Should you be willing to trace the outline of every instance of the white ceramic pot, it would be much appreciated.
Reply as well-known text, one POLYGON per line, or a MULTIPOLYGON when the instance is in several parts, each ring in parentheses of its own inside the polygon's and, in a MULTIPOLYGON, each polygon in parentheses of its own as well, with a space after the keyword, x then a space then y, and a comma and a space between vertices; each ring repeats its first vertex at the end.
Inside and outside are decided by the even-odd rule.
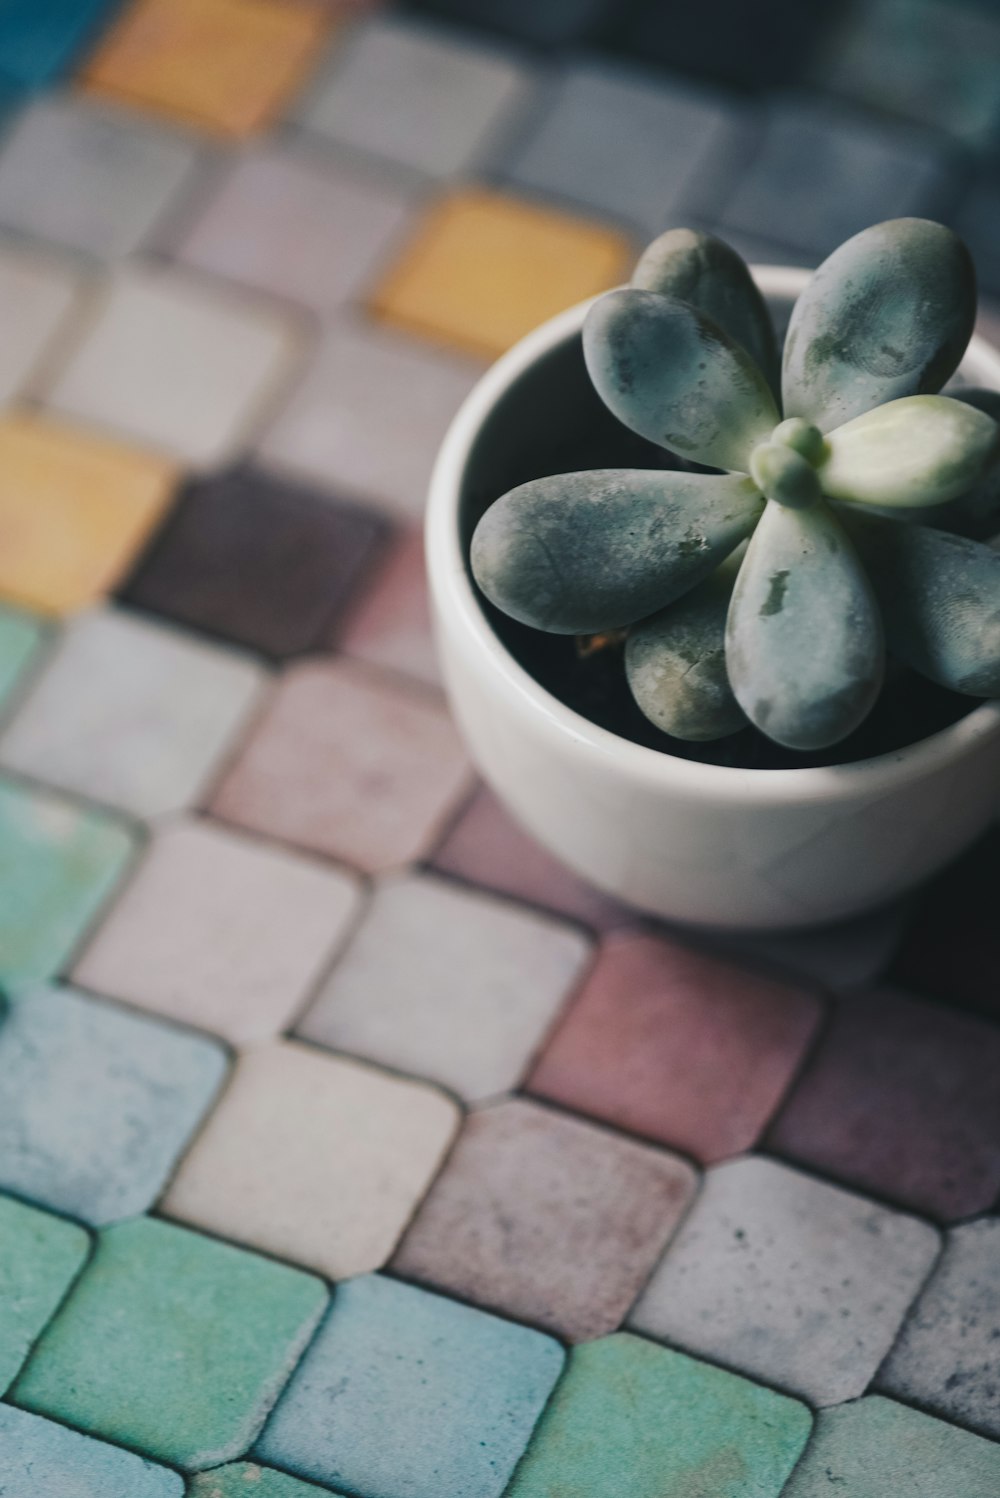
MULTIPOLYGON (((762 930, 808 926, 844 918, 888 900, 940 868, 983 830, 1000 804, 1000 701, 981 704, 954 725, 901 751, 843 766, 750 771, 685 760, 632 743, 591 723, 555 699, 516 661, 493 631, 470 580, 466 558, 471 531, 486 505, 513 484, 544 473, 594 466, 584 454, 591 428, 606 419, 584 371, 579 335, 588 303, 576 306, 533 331, 488 371, 461 407, 442 446, 431 484, 427 522, 428 566, 439 650, 452 709, 478 768, 521 825, 577 874, 639 909, 675 921, 723 929, 762 930)), ((758 267, 753 274, 777 314, 788 310, 809 272, 781 267, 758 267)), ((973 383, 1000 387, 1000 355, 980 338, 973 339, 961 371, 973 383)))

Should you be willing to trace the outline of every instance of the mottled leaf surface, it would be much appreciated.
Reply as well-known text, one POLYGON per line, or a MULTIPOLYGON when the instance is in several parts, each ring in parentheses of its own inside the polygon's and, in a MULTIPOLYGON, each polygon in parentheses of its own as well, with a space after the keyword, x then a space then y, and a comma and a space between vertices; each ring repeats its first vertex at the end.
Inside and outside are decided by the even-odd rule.
POLYGON ((773 324, 764 300, 742 258, 729 245, 709 233, 683 228, 667 230, 649 245, 640 258, 632 278, 632 287, 671 296, 697 308, 748 353, 776 390, 780 359, 773 324))
POLYGON ((808 509, 793 509, 770 502, 752 538, 736 584, 727 620, 726 641, 728 673, 736 698, 751 721, 773 740, 792 749, 819 750, 838 742, 859 725, 874 704, 881 684, 883 668, 882 629, 872 590, 844 530, 824 503, 808 509))
POLYGON ((746 351, 699 311, 686 302, 646 290, 624 289, 606 294, 590 309, 583 328, 583 346, 587 367, 596 390, 614 415, 632 430, 682 456, 710 466, 746 473, 752 447, 771 433, 779 417, 765 379, 746 351))
POLYGON ((474 534, 471 552, 472 571, 483 592, 497 607, 521 622, 556 633, 590 633, 616 628, 647 616, 680 596, 714 569, 752 529, 763 507, 763 499, 750 481, 739 476, 614 469, 559 475, 531 481, 507 493, 486 512, 474 534))
POLYGON ((1000 430, 991 417, 967 403, 942 396, 928 395, 902 398, 865 413, 828 434, 826 455, 817 469, 822 490, 830 497, 887 506, 910 507, 939 504, 961 495, 977 483, 994 454, 1000 430))
POLYGON ((975 272, 970 256, 959 238, 943 226, 923 219, 903 218, 872 226, 845 242, 818 268, 794 307, 785 344, 782 383, 785 415, 801 415, 827 432, 880 404, 910 395, 937 392, 959 364, 973 330, 976 302, 975 272))

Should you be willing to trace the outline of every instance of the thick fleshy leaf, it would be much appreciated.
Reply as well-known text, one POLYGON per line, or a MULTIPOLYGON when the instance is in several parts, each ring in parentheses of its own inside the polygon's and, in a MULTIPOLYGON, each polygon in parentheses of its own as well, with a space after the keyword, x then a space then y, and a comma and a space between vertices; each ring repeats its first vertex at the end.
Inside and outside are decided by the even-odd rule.
POLYGON ((630 629, 625 650, 625 666, 630 688, 640 709, 655 726, 674 737, 691 741, 711 741, 739 731, 747 720, 732 691, 726 670, 725 647, 726 616, 739 564, 728 561, 684 597, 630 629))
POLYGON ((844 517, 877 593, 885 625, 887 644, 896 657, 932 680, 957 692, 980 697, 1000 696, 1000 553, 983 543, 921 525, 908 525, 855 512, 844 517))
POLYGON ((1000 429, 990 417, 966 403, 942 396, 928 395, 902 398, 863 414, 828 434, 825 455, 817 469, 821 488, 828 497, 888 507, 916 507, 943 503, 967 491, 979 480, 996 451, 1000 429))
POLYGON ((507 493, 486 512, 475 531, 471 551, 472 572, 484 593, 497 607, 521 622, 555 633, 595 633, 627 625, 666 605, 700 582, 751 531, 763 508, 763 499, 748 478, 620 469, 564 474, 531 481, 507 493))
POLYGON ((744 349, 689 303, 648 291, 625 289, 609 292, 590 308, 582 333, 586 365, 598 394, 618 419, 642 436, 699 463, 746 473, 752 448, 771 433, 779 417, 765 379, 744 349))
POLYGON ((860 724, 876 701, 883 674, 882 629, 872 590, 844 530, 824 503, 807 509, 792 509, 770 501, 751 541, 737 581, 727 621, 726 642, 728 674, 737 699, 750 720, 771 739, 792 749, 813 750, 836 744, 860 724))
POLYGON ((671 296, 694 306, 747 351, 773 387, 777 390, 778 350, 773 324, 767 306, 744 261, 729 245, 709 233, 683 228, 667 230, 650 244, 639 259, 631 283, 633 287, 671 296))
MULTIPOLYGON (((941 528, 954 530, 978 540, 988 539, 1000 528, 1000 461, 994 461, 980 479, 970 490, 953 501, 949 512, 941 517, 941 528)), ((1000 391, 975 387, 967 387, 947 392, 956 399, 969 404, 988 415, 1000 425, 1000 391)), ((936 516, 927 523, 939 524, 936 516)))
POLYGON ((946 227, 923 219, 903 218, 871 226, 844 243, 817 269, 793 310, 785 343, 782 381, 785 416, 800 415, 826 432, 879 405, 909 395, 937 392, 957 367, 971 336, 975 318, 976 291, 974 266, 964 244, 946 227))

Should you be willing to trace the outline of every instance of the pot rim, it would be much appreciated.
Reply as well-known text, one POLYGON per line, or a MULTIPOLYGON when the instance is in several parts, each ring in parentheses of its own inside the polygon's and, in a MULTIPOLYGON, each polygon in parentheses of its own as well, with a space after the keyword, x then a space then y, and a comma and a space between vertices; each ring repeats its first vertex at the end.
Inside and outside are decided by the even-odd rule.
MULTIPOLYGON (((508 652, 491 627, 473 588, 461 542, 459 507, 467 461, 486 418, 499 399, 533 363, 579 331, 595 296, 564 310, 526 335, 485 372, 458 410, 441 445, 430 482, 425 531, 428 570, 434 602, 446 626, 460 629, 474 644, 511 704, 541 719, 579 755, 612 766, 616 772, 651 787, 661 784, 705 798, 730 801, 823 803, 874 798, 946 768, 992 737, 1000 737, 1000 698, 983 703, 955 723, 926 738, 887 754, 840 765, 764 770, 705 764, 639 745, 591 722, 555 698, 508 652)), ((761 292, 766 296, 796 297, 813 273, 801 267, 762 265, 750 267, 761 292)), ((1000 387, 1000 353, 974 333, 967 351, 987 382, 1000 387)))

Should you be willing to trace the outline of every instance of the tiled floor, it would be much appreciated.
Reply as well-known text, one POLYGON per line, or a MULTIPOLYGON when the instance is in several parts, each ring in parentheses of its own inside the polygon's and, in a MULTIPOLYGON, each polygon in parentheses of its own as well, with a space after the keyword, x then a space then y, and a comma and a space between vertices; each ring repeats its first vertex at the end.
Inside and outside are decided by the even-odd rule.
POLYGON ((488 361, 544 316, 617 280, 643 237, 687 215, 781 261, 813 261, 870 218, 944 214, 969 234, 987 296, 1000 296, 998 19, 977 0, 743 1, 477 0, 6 0, 0 25, 0 1493, 24 1498, 827 1498, 993 1498, 1000 1490, 1000 834, 907 904, 823 933, 709 943, 656 926, 579 883, 526 837, 473 775, 444 703, 431 639, 419 528, 428 473, 447 422, 488 361))

